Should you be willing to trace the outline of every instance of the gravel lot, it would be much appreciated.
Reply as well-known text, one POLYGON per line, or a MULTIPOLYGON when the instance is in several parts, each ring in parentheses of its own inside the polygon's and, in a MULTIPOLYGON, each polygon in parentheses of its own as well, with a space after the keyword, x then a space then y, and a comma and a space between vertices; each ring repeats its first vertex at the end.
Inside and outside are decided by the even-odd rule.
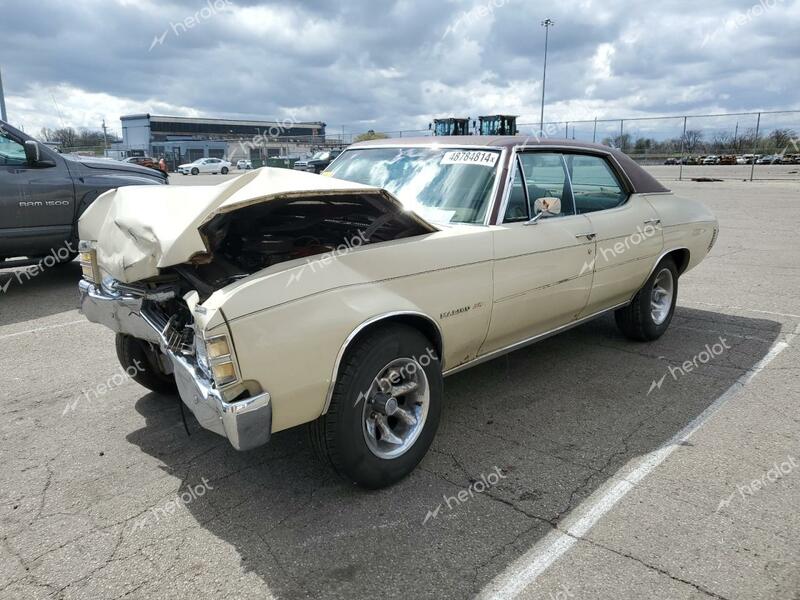
MULTIPOLYGON (((722 231, 712 255, 683 279, 673 325, 662 339, 644 346, 624 340, 609 316, 447 379, 442 424, 432 450, 412 476, 390 489, 368 493, 345 485, 315 460, 302 430, 282 431, 264 448, 241 454, 190 419, 187 438, 175 398, 153 394, 120 376, 111 331, 85 321, 76 311, 78 264, 53 268, 27 281, 18 270, 0 270, 0 363, 3 414, 0 449, 0 598, 463 598, 478 594, 538 598, 800 598, 800 381, 799 377, 800 273, 800 181, 696 183, 671 181, 658 166, 653 171, 679 193, 704 200, 718 215, 722 231), (724 339, 729 348, 682 374, 674 370, 724 339), (488 489, 461 502, 456 495, 492 473, 502 473, 488 489)), ((171 176, 172 185, 220 183, 225 176, 171 176)))

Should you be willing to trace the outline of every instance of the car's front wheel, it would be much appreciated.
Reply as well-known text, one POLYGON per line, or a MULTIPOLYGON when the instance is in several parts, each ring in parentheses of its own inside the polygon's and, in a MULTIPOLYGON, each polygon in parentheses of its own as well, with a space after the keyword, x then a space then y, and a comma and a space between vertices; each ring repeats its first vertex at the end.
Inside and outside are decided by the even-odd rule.
POLYGON ((194 175, 198 175, 199 173, 199 169, 197 168, 192 168, 191 170, 191 174, 194 175))
POLYGON ((227 167, 222 167, 221 172, 223 175, 228 174, 229 170, 227 167))
POLYGON ((651 341, 659 338, 668 328, 674 313, 678 289, 678 272, 674 262, 671 258, 667 257, 660 262, 645 284, 635 296, 630 305, 615 311, 615 320, 622 333, 631 339, 639 341, 651 341))
POLYGON ((342 363, 328 411, 309 425, 311 442, 320 457, 345 479, 366 488, 374 489, 391 485, 411 472, 426 454, 437 430, 442 406, 442 379, 441 364, 434 345, 416 329, 400 324, 393 324, 372 331, 349 349, 342 363))
POLYGON ((175 393, 177 389, 175 378, 171 373, 167 373, 162 365, 162 354, 146 341, 121 333, 116 333, 116 352, 120 364, 130 378, 146 388, 156 392, 167 394, 175 393))

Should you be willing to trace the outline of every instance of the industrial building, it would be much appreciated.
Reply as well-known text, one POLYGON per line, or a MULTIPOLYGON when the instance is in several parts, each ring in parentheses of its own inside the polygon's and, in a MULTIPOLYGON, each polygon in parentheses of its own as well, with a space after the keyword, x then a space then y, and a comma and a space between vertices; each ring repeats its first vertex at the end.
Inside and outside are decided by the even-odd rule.
POLYGON ((118 157, 149 155, 158 158, 164 156, 171 167, 205 157, 223 158, 234 162, 240 158, 253 159, 296 154, 325 145, 325 122, 297 122, 291 119, 280 121, 263 121, 164 116, 145 114, 120 116, 123 136, 123 143, 115 144, 111 152, 118 157))

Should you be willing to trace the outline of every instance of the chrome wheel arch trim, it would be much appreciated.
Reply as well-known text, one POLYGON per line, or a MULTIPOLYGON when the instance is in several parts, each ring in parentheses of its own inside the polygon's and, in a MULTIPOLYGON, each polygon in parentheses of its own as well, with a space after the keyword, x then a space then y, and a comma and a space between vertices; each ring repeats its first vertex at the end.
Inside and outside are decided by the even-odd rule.
MULTIPOLYGON (((689 253, 689 261, 691 261, 691 250, 684 246, 678 246, 662 252, 654 262, 651 268, 643 282, 642 286, 649 280, 664 257, 673 252, 680 250, 685 251, 689 253)), ((631 301, 641 289, 641 285, 631 296, 631 301)), ((678 273, 678 279, 682 274, 678 273)), ((688 268, 688 261, 687 266, 688 268)))
POLYGON ((440 325, 436 320, 423 312, 410 310, 405 310, 401 311, 393 311, 374 316, 364 321, 355 328, 346 338, 340 348, 334 364, 329 385, 321 415, 326 414, 329 409, 342 360, 346 352, 350 345, 362 331, 368 327, 377 323, 397 317, 408 316, 422 318, 429 322, 436 330, 441 348, 439 352, 440 356, 440 360, 443 364, 444 358, 444 339, 440 325))

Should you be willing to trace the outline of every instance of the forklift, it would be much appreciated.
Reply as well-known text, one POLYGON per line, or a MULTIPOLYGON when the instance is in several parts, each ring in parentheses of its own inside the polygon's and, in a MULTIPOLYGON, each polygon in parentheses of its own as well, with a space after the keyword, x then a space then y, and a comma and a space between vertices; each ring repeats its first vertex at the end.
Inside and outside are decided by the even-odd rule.
POLYGON ((436 119, 434 120, 433 124, 429 124, 429 130, 432 130, 434 136, 457 136, 468 135, 470 134, 469 127, 470 118, 452 118, 436 119))
POLYGON ((479 116, 479 135, 514 135, 518 134, 516 123, 517 116, 507 115, 493 115, 489 116, 479 116))

